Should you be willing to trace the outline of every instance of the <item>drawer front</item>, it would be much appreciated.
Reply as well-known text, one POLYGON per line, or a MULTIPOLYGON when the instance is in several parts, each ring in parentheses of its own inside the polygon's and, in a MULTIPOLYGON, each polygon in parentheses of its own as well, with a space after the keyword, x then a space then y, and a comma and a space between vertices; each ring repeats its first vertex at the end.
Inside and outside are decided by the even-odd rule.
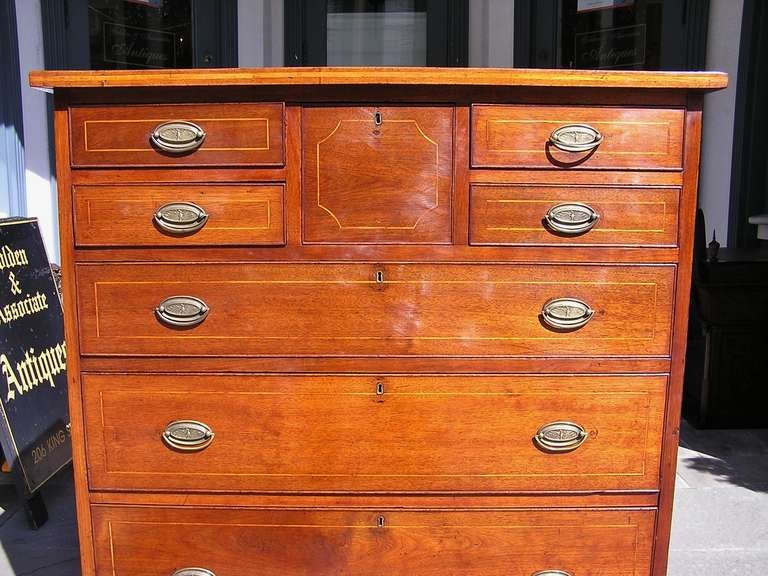
POLYGON ((451 209, 453 108, 445 106, 416 107, 386 106, 382 107, 311 107, 303 109, 303 236, 306 243, 451 243, 451 209))
POLYGON ((76 167, 121 166, 202 166, 221 165, 278 166, 284 163, 283 124, 283 105, 278 103, 260 104, 232 104, 219 103, 202 105, 94 106, 70 108, 72 165, 76 167))
POLYGON ((637 169, 681 170, 682 166, 682 155, 684 111, 680 109, 539 106, 517 105, 473 105, 472 110, 472 131, 471 154, 473 167, 530 168, 637 169))
POLYGON ((79 265, 77 270, 82 353, 87 355, 268 356, 469 356, 502 355, 523 356, 668 355, 675 266, 490 265, 435 264, 320 264, 177 264, 79 265), (557 326, 587 319, 581 328, 561 329, 557 326), (185 295, 199 300, 177 299, 185 295))
POLYGON ((366 510, 246 510, 191 508, 145 508, 93 506, 92 514, 96 552, 97 576, 170 576, 184 567, 202 567, 217 576, 240 576, 257 573, 261 576, 359 576, 382 573, 427 576, 529 576, 547 570, 574 576, 646 576, 650 572, 654 510, 596 511, 455 511, 435 510, 414 512, 366 510))
POLYGON ((577 186, 493 185, 473 185, 471 189, 470 243, 474 245, 555 245, 658 246, 676 246, 677 238, 679 188, 617 188, 577 186))
POLYGON ((306 491, 525 491, 657 489, 666 376, 375 376, 119 375, 84 374, 83 381, 91 489, 306 491), (182 439, 191 426, 172 422, 200 422, 214 437, 202 435, 195 446, 180 445, 174 439, 178 427, 182 439), (569 438, 560 451, 547 443, 547 434, 569 438), (554 423, 575 423, 578 435, 567 436, 573 428, 554 423))
POLYGON ((76 186, 74 190, 75 237, 77 246, 187 246, 240 245, 281 245, 285 244, 283 207, 284 203, 284 185, 250 184, 222 185, 159 184, 155 185, 130 185, 76 186))

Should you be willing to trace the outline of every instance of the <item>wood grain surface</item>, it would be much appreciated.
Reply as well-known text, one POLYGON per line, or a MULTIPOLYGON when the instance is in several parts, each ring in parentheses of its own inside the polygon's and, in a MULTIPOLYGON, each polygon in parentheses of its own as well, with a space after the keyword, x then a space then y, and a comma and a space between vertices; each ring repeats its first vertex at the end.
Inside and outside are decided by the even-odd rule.
POLYGON ((669 542, 684 357, 703 92, 726 86, 724 73, 366 68, 280 69, 32 72, 32 85, 56 87, 56 150, 75 483, 83 576, 167 576, 188 565, 208 568, 218 576, 309 574, 519 575, 558 570, 573 576, 664 576, 669 542), (207 131, 202 147, 182 156, 153 149, 148 136, 158 123, 174 120, 195 121, 207 131), (207 224, 195 234, 167 238, 151 225, 160 204, 191 201, 208 211, 207 224), (593 230, 578 236, 556 236, 542 225, 543 214, 555 203, 584 202, 601 215, 593 230), (172 452, 159 435, 176 418, 204 421, 216 431, 213 443, 200 453, 172 452), (198 296, 211 308, 203 323, 191 329, 170 328, 159 321, 154 308, 173 295, 198 296), (542 324, 541 309, 550 298, 580 298, 595 311, 591 321, 574 331, 557 331, 542 324), (531 440, 540 426, 553 421, 573 421, 587 430, 586 442, 570 453, 545 453, 531 440), (569 123, 591 124, 604 138, 592 154, 562 152, 547 144, 552 130, 569 123), (275 208, 265 223, 263 200, 275 208))
POLYGON ((305 67, 289 68, 166 70, 64 71, 32 71, 29 76, 30 86, 42 88, 99 88, 104 92, 110 88, 160 86, 169 87, 240 86, 287 85, 326 86, 383 85, 504 86, 545 87, 561 86, 572 88, 578 87, 654 89, 658 90, 681 89, 712 90, 727 87, 728 76, 720 72, 605 71, 601 70, 551 70, 494 68, 461 69, 457 68, 305 67))
POLYGON ((537 245, 580 246, 677 246, 677 237, 679 189, 650 187, 641 188, 629 187, 584 186, 485 185, 473 184, 471 190, 470 243, 474 245, 537 245), (598 220, 589 231, 578 234, 561 234, 546 224, 545 217, 552 207, 570 203, 585 204, 596 213, 598 220))
POLYGON ((472 105, 472 167, 588 169, 678 170, 682 168, 683 123, 684 109, 570 106, 472 105), (560 150, 550 143, 550 135, 557 129, 573 125, 587 125, 597 130, 604 140, 591 152, 568 152, 560 150))
POLYGON ((70 111, 71 120, 72 164, 79 167, 86 166, 241 165, 281 166, 284 162, 283 105, 274 103, 221 103, 206 105, 191 104, 181 105, 72 107, 70 111), (173 121, 186 121, 198 125, 206 134, 202 144, 197 150, 184 154, 166 153, 153 146, 149 137, 159 125, 173 121))
POLYGON ((253 573, 254 566, 262 576, 314 576, 361 575, 381 572, 425 576, 465 575, 470 576, 528 576, 542 570, 561 570, 576 576, 620 576, 648 574, 651 555, 654 511, 644 509, 617 511, 463 511, 437 510, 381 512, 377 510, 265 510, 148 508, 93 506, 98 576, 167 576, 182 567, 204 567, 219 576, 240 576, 253 573))
POLYGON ((91 485, 93 489, 201 491, 236 490, 270 491, 397 492, 590 491, 656 489, 666 382, 665 376, 364 376, 112 375, 83 374, 91 485), (182 419, 204 422, 216 433, 212 444, 197 453, 169 449, 160 438, 167 424, 182 419), (541 426, 561 421, 577 422, 589 435, 580 447, 566 453, 546 452, 532 441, 541 426))
POLYGON ((330 107, 304 108, 302 121, 303 139, 303 240, 310 243, 451 243, 451 216, 453 109, 449 107, 407 107, 377 106, 373 107, 330 107))
POLYGON ((246 356, 587 356, 598 355, 669 356, 671 307, 675 270, 673 266, 584 266, 383 264, 328 264, 280 264, 78 265, 80 336, 83 355, 246 356), (165 326, 155 316, 155 308, 168 297, 186 295, 202 299, 211 311, 200 325, 182 330, 165 326), (579 298, 596 311, 585 327, 570 331, 556 331, 541 323, 543 305, 554 298, 579 298))
POLYGON ((235 184, 221 185, 189 184, 179 182, 174 184, 134 185, 87 185, 74 187, 75 242, 79 246, 164 246, 283 245, 285 241, 284 220, 284 186, 280 184, 235 184), (203 210, 209 216, 203 227, 192 233, 178 234, 165 231, 152 219, 158 209, 165 205, 179 202, 191 202, 203 210))

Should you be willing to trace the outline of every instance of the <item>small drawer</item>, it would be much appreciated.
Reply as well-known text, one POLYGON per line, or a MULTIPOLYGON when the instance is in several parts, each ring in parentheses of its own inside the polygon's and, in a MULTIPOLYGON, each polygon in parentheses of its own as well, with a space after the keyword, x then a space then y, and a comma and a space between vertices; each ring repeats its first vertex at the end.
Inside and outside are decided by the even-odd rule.
POLYGON ((655 510, 641 509, 611 510, 475 510, 459 511, 436 509, 409 511, 382 509, 324 510, 139 507, 97 505, 91 507, 96 551, 96 572, 101 576, 239 576, 255 574, 267 576, 326 576, 388 574, 423 576, 622 576, 650 574, 655 510))
POLYGON ((71 159, 73 167, 141 166, 280 166, 284 163, 283 122, 283 105, 279 103, 229 104, 198 104, 130 106, 78 106, 70 109, 71 136, 71 159))
POLYGON ((84 355, 273 356, 369 357, 374 356, 442 356, 465 357, 490 356, 668 356, 675 269, 674 265, 632 266, 465 264, 212 263, 191 264, 80 264, 77 269, 81 348, 84 355))
POLYGON ((303 110, 303 239, 305 243, 355 243, 446 244, 451 242, 451 219, 453 108, 446 106, 411 107, 405 106, 349 107, 308 107, 303 110))
POLYGON ((667 377, 663 376, 459 376, 183 375, 129 375, 83 374, 90 485, 94 490, 248 490, 262 492, 299 491, 303 492, 434 491, 459 492, 657 490, 667 377))
POLYGON ((285 187, 281 184, 242 184, 220 185, 176 184, 147 185, 84 185, 74 187, 75 242, 79 246, 197 246, 236 245, 281 245, 285 244, 283 211, 285 187))
POLYGON ((634 169, 641 170, 682 170, 682 156, 684 113, 682 109, 588 107, 582 106, 472 105, 471 159, 473 167, 524 168, 634 169))
POLYGON ((593 246, 677 246, 679 188, 635 187, 545 186, 523 185, 473 185, 471 189, 470 243, 474 245, 568 245, 593 246))

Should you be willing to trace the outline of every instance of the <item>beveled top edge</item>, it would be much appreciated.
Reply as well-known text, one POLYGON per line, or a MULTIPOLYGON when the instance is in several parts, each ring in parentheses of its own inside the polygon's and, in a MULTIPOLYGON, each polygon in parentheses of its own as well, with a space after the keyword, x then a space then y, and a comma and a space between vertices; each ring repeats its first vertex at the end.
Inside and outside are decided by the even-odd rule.
POLYGON ((471 86, 618 88, 715 90, 727 87, 728 75, 721 72, 612 71, 592 70, 513 69, 491 68, 398 68, 364 67, 290 67, 282 68, 186 69, 82 71, 33 71, 28 75, 31 87, 46 89, 71 88, 181 87, 283 85, 450 85, 471 86))

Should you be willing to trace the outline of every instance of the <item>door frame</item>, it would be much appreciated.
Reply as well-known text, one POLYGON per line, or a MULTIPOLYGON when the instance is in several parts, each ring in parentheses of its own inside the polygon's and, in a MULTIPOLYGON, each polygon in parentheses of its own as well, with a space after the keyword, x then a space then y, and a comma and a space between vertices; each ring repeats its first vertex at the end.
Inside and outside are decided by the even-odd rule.
POLYGON ((20 68, 15 0, 0 0, 0 70, 3 80, 0 84, 0 156, 3 160, 0 164, 4 172, 0 182, 6 182, 9 216, 20 216, 26 214, 26 206, 23 121, 20 68))
POLYGON ((768 146, 763 133, 768 124, 768 109, 764 106, 768 95, 768 84, 765 80, 768 74, 768 9, 764 0, 745 0, 743 9, 735 107, 730 197, 728 221, 728 246, 735 248, 756 248, 761 245, 756 236, 754 226, 748 223, 749 216, 768 211, 768 175, 766 167, 768 156, 768 146))

